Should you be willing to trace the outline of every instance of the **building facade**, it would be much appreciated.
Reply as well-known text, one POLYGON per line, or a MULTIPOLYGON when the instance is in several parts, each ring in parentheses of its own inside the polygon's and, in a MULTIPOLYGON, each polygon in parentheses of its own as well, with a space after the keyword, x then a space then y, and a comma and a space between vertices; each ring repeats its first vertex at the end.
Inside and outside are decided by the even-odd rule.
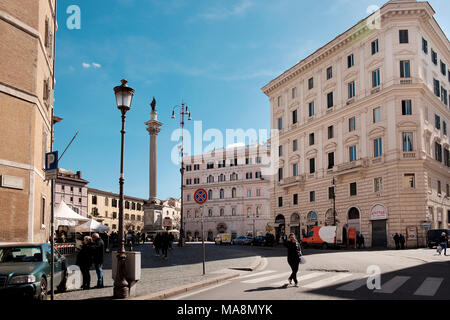
POLYGON ((180 230, 181 224, 180 226, 181 218, 181 199, 170 198, 162 202, 161 222, 161 229, 163 228, 167 230, 180 230))
POLYGON ((450 78, 450 46, 447 38, 433 17, 434 11, 428 2, 417 2, 413 0, 390 0, 378 11, 334 39, 266 85, 263 90, 270 100, 271 116, 271 127, 279 130, 279 144, 272 143, 272 151, 279 155, 279 170, 271 195, 272 218, 278 228, 289 228, 290 223, 298 217, 303 235, 314 226, 336 224, 344 242, 350 227, 365 235, 366 246, 394 247, 393 234, 397 233, 405 235, 408 247, 425 246, 426 230, 430 228, 448 228, 450 224, 450 203, 449 194, 450 174, 448 125, 450 120, 449 98, 450 78))
POLYGON ((51 187, 49 182, 45 181, 44 160, 45 154, 51 150, 51 141, 53 106, 54 37, 56 30, 56 1, 0 0, 0 92, 0 112, 1 116, 0 141, 0 241, 48 241, 50 233, 50 215, 51 187))
MULTIPOLYGON (((96 189, 88 188, 88 217, 96 220, 109 227, 111 232, 118 232, 119 228, 119 202, 120 196, 117 194, 96 189)), ((136 232, 141 231, 144 226, 144 199, 137 198, 128 196, 124 196, 124 231, 132 230, 136 232)))
POLYGON ((88 215, 88 188, 87 186, 89 182, 83 179, 80 170, 75 173, 71 171, 60 168, 58 173, 58 177, 55 181, 55 208, 63 201, 73 210, 77 213, 85 217, 89 216, 88 215))
POLYGON ((258 146, 242 147, 216 151, 201 155, 184 158, 185 170, 183 185, 184 204, 183 212, 184 228, 187 237, 201 239, 201 223, 203 215, 205 239, 212 240, 219 233, 230 233, 233 237, 251 234, 265 234, 267 225, 270 221, 270 210, 269 189, 270 179, 262 175, 263 159, 269 158, 270 152, 268 146, 258 146), (206 189, 208 196, 207 203, 201 208, 194 200, 194 192, 200 188, 206 189))

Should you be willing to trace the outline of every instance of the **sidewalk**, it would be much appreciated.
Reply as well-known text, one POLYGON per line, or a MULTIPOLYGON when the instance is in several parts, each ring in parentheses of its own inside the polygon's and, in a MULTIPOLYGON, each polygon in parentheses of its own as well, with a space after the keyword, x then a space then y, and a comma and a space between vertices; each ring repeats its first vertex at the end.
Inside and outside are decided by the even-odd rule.
MULTIPOLYGON (((191 243, 182 248, 174 247, 172 251, 169 251, 168 260, 164 260, 160 257, 155 257, 155 252, 151 245, 147 243, 134 248, 134 251, 140 251, 142 256, 141 277, 136 286, 136 298, 147 296, 158 292, 175 288, 231 274, 229 268, 248 268, 255 265, 259 260, 259 256, 255 253, 242 250, 238 247, 224 246, 217 246, 208 243, 206 247, 206 275, 203 277, 202 252, 201 244, 191 243)), ((111 253, 106 253, 104 267, 104 282, 105 288, 99 289, 68 291, 69 292, 54 295, 56 300, 112 299, 113 293, 113 280, 111 274, 111 253)), ((97 278, 95 270, 91 269, 91 285, 93 288, 96 284, 97 278)), ((68 258, 69 264, 73 264, 75 256, 68 258)))

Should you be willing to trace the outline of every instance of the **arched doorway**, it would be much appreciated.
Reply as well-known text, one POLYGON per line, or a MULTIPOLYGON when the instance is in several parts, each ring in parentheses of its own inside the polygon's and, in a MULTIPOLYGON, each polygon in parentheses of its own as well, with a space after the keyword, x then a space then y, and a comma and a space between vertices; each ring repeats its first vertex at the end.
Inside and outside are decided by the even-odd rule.
POLYGON ((310 211, 307 216, 307 231, 308 235, 309 233, 313 227, 318 226, 318 215, 316 211, 310 211))
POLYGON ((360 231, 360 212, 358 208, 354 207, 353 207, 349 209, 348 214, 348 226, 347 235, 349 242, 348 240, 349 245, 354 245, 354 243, 355 239, 351 239, 352 235, 351 233, 350 235, 351 228, 355 229, 357 235, 360 231))
POLYGON ((213 238, 213 231, 209 230, 208 233, 207 237, 207 241, 211 241, 215 240, 213 238))
POLYGON ((298 213, 295 213, 291 215, 290 222, 290 233, 294 233, 295 234, 297 239, 300 240, 300 218, 298 213))
POLYGON ((281 236, 282 238, 285 234, 285 219, 284 215, 278 215, 275 220, 275 226, 276 224, 275 230, 275 234, 277 242, 279 242, 281 236))

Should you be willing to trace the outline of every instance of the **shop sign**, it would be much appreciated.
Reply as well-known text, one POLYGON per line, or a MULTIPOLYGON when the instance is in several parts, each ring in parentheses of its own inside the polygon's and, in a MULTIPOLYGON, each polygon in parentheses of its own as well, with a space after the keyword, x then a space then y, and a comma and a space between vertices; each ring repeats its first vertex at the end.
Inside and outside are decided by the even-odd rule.
POLYGON ((407 240, 417 240, 417 231, 416 227, 412 226, 413 227, 407 227, 407 240))
POLYGON ((371 210, 370 215, 370 220, 386 220, 388 216, 387 208, 382 205, 378 204, 379 205, 375 205, 371 210))

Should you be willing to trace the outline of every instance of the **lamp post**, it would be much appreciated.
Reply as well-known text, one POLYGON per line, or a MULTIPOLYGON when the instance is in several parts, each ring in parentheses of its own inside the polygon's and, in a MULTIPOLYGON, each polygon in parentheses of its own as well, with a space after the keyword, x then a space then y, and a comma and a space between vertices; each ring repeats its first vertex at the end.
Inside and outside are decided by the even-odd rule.
POLYGON ((333 188, 333 212, 334 222, 334 226, 336 226, 336 218, 335 201, 336 187, 335 178, 333 177, 332 183, 331 187, 333 188))
POLYGON ((125 125, 126 112, 131 109, 131 104, 134 93, 134 89, 127 86, 127 80, 121 80, 121 85, 114 88, 116 99, 117 107, 121 112, 122 118, 121 141, 121 150, 120 173, 119 184, 120 188, 119 211, 119 246, 117 254, 117 269, 114 285, 114 297, 122 299, 128 297, 129 293, 128 283, 125 278, 126 260, 124 232, 124 221, 123 217, 124 207, 124 195, 123 191, 124 179, 123 169, 124 147, 125 125))
POLYGON ((188 111, 188 106, 183 103, 182 102, 181 106, 178 105, 173 108, 171 119, 175 119, 175 109, 178 108, 180 109, 180 115, 181 121, 180 123, 182 131, 181 142, 181 166, 180 170, 181 178, 181 210, 180 233, 179 246, 182 247, 184 243, 184 238, 183 209, 183 201, 184 203, 183 194, 183 185, 185 168, 184 167, 184 151, 183 147, 184 137, 184 118, 187 114, 189 122, 191 119, 191 115, 189 109, 188 111))

